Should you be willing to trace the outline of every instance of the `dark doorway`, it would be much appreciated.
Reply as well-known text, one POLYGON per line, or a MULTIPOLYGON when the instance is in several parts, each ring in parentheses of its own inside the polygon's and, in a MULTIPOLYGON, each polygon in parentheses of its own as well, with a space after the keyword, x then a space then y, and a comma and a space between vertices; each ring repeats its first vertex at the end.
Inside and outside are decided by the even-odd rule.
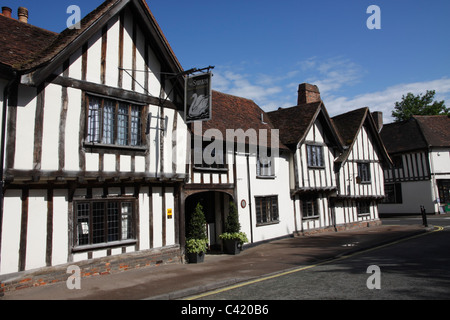
POLYGON ((186 226, 186 236, 188 233, 188 229, 191 215, 198 203, 200 203, 203 207, 204 212, 207 225, 205 226, 209 241, 210 251, 214 252, 218 251, 222 251, 222 244, 218 236, 223 233, 224 224, 225 218, 228 213, 229 202, 233 199, 231 196, 225 193, 208 191, 209 192, 202 192, 194 194, 188 197, 185 202, 186 226))

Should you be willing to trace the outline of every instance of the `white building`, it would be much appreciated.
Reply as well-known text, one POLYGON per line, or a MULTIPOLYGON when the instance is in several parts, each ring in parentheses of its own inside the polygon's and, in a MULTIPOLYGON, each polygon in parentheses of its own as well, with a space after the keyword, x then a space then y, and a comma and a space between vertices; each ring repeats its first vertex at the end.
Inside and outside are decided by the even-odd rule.
POLYGON ((393 161, 393 167, 385 170, 385 185, 387 196, 384 202, 380 207, 380 213, 384 215, 401 214, 420 214, 422 205, 428 214, 450 212, 450 198, 449 194, 450 184, 450 118, 446 116, 413 116, 410 120, 384 125, 381 135, 388 151, 393 161))
MULTIPOLYGON (((2 288, 14 288, 15 284, 30 286, 67 279, 66 268, 74 264, 80 266, 83 275, 108 273, 144 266, 183 261, 187 220, 198 201, 204 206, 211 249, 221 250, 220 237, 231 201, 237 205, 242 228, 251 243, 320 230, 333 230, 379 223, 377 204, 384 196, 382 165, 390 162, 368 108, 330 119, 317 87, 306 84, 300 85, 298 106, 265 114, 252 100, 212 91, 212 120, 187 124, 184 117, 184 71, 144 0, 107 0, 81 21, 81 29, 67 29, 58 34, 38 28, 10 17, 8 13, 0 15, 0 29, 10 37, 0 37, 0 104, 2 108, 2 169, 3 185, 0 208, 0 279, 2 288), (53 275, 42 278, 46 270, 53 275)), ((439 149, 435 149, 434 163, 438 163, 439 149)))
POLYGON ((203 203, 209 228, 210 245, 220 247, 219 235, 224 232, 224 222, 228 213, 229 202, 234 201, 238 208, 242 230, 248 236, 250 243, 291 235, 295 229, 289 190, 289 149, 279 142, 279 137, 266 113, 251 100, 213 91, 212 120, 190 125, 192 134, 192 156, 189 168, 189 180, 184 187, 186 200, 186 221, 189 221, 189 214, 198 202, 203 203), (209 164, 204 161, 196 163, 193 156, 200 155, 206 156, 213 154, 215 162, 209 164))
POLYGON ((179 231, 183 222, 180 207, 181 186, 186 176, 187 127, 182 117, 183 77, 168 77, 167 74, 180 74, 183 70, 145 2, 141 0, 107 1, 81 20, 81 29, 68 29, 56 34, 0 14, 0 27, 7 37, 2 37, 0 60, 0 100, 3 110, 3 167, 4 187, 0 234, 0 276, 48 267, 79 263, 85 273, 98 273, 181 260, 183 246, 179 231), (116 255, 125 255, 123 262, 117 262, 116 255))
POLYGON ((391 162, 380 139, 376 125, 368 109, 364 108, 330 119, 317 87, 309 84, 301 84, 299 88, 299 97, 297 106, 268 113, 276 128, 280 128, 281 141, 291 149, 291 165, 290 186, 296 224, 296 232, 303 233, 328 229, 336 230, 355 226, 379 224, 378 203, 384 196, 383 174, 382 166, 391 162))
POLYGON ((383 168, 391 166, 391 160, 386 150, 379 134, 379 120, 383 116, 379 113, 370 114, 369 108, 365 107, 331 118, 339 133, 345 151, 335 160, 338 185, 338 189, 335 201, 336 225, 346 225, 350 223, 368 224, 379 223, 379 205, 385 197, 383 168))

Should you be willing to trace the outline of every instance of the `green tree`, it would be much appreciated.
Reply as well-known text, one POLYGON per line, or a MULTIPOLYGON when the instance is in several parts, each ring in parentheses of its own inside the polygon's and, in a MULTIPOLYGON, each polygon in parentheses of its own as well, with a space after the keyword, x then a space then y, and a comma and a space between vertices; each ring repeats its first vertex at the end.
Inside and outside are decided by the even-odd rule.
POLYGON ((202 206, 199 202, 191 216, 189 224, 188 233, 188 239, 196 239, 205 240, 207 239, 206 230, 206 221, 202 206))
POLYGON ((420 94, 416 96, 412 93, 408 93, 407 95, 402 97, 402 101, 395 103, 395 107, 392 115, 397 123, 398 122, 410 119, 413 115, 445 115, 450 113, 450 109, 445 106, 445 101, 434 101, 435 91, 433 90, 427 90, 426 94, 420 94))
POLYGON ((229 211, 225 224, 225 232, 230 233, 239 233, 241 228, 241 226, 239 222, 239 217, 237 209, 235 203, 231 201, 229 205, 229 211))

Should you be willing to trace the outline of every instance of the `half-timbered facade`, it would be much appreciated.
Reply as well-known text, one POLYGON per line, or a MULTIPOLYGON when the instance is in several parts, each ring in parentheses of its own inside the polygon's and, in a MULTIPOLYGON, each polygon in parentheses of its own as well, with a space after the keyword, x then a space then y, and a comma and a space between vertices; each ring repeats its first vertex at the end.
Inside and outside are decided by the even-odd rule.
POLYGON ((296 226, 296 231, 301 232, 310 230, 323 229, 333 225, 330 207, 330 197, 337 191, 337 183, 334 171, 334 160, 342 150, 340 141, 327 113, 324 104, 321 100, 317 87, 306 84, 300 85, 298 105, 294 107, 270 112, 269 116, 276 127, 280 129, 280 138, 285 145, 290 146, 291 152, 290 166, 291 166, 290 182, 291 196, 293 204, 296 226), (313 92, 317 94, 312 96, 313 92))
POLYGON ((279 136, 266 113, 251 100, 219 92, 212 91, 212 119, 202 123, 198 122, 191 125, 192 140, 188 182, 185 186, 186 208, 186 220, 188 222, 190 209, 198 202, 202 202, 206 212, 210 245, 220 247, 219 235, 224 232, 224 222, 228 213, 230 201, 236 202, 238 210, 242 231, 246 233, 251 243, 290 235, 294 230, 294 222, 291 213, 289 190, 289 149, 279 142, 279 136))
POLYGON ((182 77, 177 77, 183 70, 145 2, 140 0, 108 0, 83 19, 79 29, 67 29, 59 34, 43 30, 12 18, 0 15, 0 24, 3 33, 11 36, 1 38, 0 85, 0 99, 3 109, 2 145, 3 163, 3 183, 0 237, 0 275, 8 274, 40 268, 75 263, 86 263, 94 258, 104 258, 97 272, 106 272, 133 264, 147 265, 180 260, 182 251, 179 229, 183 223, 180 212, 180 191, 186 175, 186 146, 187 128, 181 115, 183 92, 182 77), (119 267, 107 258, 125 254, 132 262, 125 259, 119 267))
MULTIPOLYGON (((100 274, 148 265, 183 261, 187 221, 196 204, 201 202, 205 210, 210 248, 220 248, 219 235, 223 232, 230 201, 237 205, 242 228, 251 243, 322 229, 338 229, 350 224, 378 222, 377 203, 384 195, 382 163, 389 161, 368 108, 330 119, 317 87, 307 84, 300 85, 298 106, 265 114, 252 100, 212 91, 212 116, 209 121, 186 124, 184 117, 184 71, 144 0, 107 0, 82 20, 79 28, 68 28, 59 34, 41 29, 5 15, 0 15, 0 29, 10 37, 0 37, 0 103, 2 107, 1 170, 2 182, 0 212, 0 280, 3 284, 33 271, 54 270, 60 279, 67 278, 66 267, 75 264, 83 268, 83 274, 100 274)), ((27 277, 25 282, 35 281, 40 285, 39 279, 27 277)))
POLYGON ((338 189, 334 205, 336 221, 337 225, 344 225, 348 223, 377 221, 379 217, 378 206, 385 196, 383 172, 383 168, 388 167, 391 161, 379 135, 377 123, 373 118, 368 108, 361 108, 332 118, 333 123, 338 131, 345 151, 335 160, 338 189))
POLYGON ((386 197, 384 201, 380 206, 380 213, 388 215, 393 214, 419 214, 422 206, 428 213, 441 213, 450 211, 450 198, 449 194, 450 176, 450 118, 446 116, 413 116, 410 120, 384 125, 381 134, 384 142, 393 162, 393 166, 385 170, 384 175, 385 179, 386 197))
POLYGON ((296 224, 296 231, 302 233, 330 228, 335 230, 363 223, 375 224, 379 222, 377 205, 379 201, 384 198, 383 174, 382 166, 390 161, 379 136, 374 122, 367 108, 362 109, 330 119, 317 87, 309 84, 300 84, 298 105, 294 107, 270 112, 269 115, 275 127, 280 128, 281 141, 292 149, 291 164, 290 186, 296 224))

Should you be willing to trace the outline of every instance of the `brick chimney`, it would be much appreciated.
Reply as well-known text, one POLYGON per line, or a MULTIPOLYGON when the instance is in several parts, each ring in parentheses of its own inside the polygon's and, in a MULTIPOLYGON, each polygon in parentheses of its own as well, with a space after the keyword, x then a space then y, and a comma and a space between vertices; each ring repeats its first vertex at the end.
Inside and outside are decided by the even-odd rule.
POLYGON ((12 16, 12 9, 8 7, 4 7, 6 6, 2 7, 2 14, 3 16, 11 18, 12 16))
POLYGON ((319 89, 316 85, 312 85, 307 83, 304 83, 299 85, 298 96, 298 105, 300 105, 310 103, 319 102, 321 101, 321 97, 319 89))
POLYGON ((24 23, 28 23, 28 9, 23 7, 19 7, 18 10, 18 17, 19 21, 20 21, 24 23))
POLYGON ((383 127, 383 113, 381 112, 374 112, 373 111, 372 116, 375 122, 376 127, 377 125, 378 132, 382 132, 381 131, 383 127))

